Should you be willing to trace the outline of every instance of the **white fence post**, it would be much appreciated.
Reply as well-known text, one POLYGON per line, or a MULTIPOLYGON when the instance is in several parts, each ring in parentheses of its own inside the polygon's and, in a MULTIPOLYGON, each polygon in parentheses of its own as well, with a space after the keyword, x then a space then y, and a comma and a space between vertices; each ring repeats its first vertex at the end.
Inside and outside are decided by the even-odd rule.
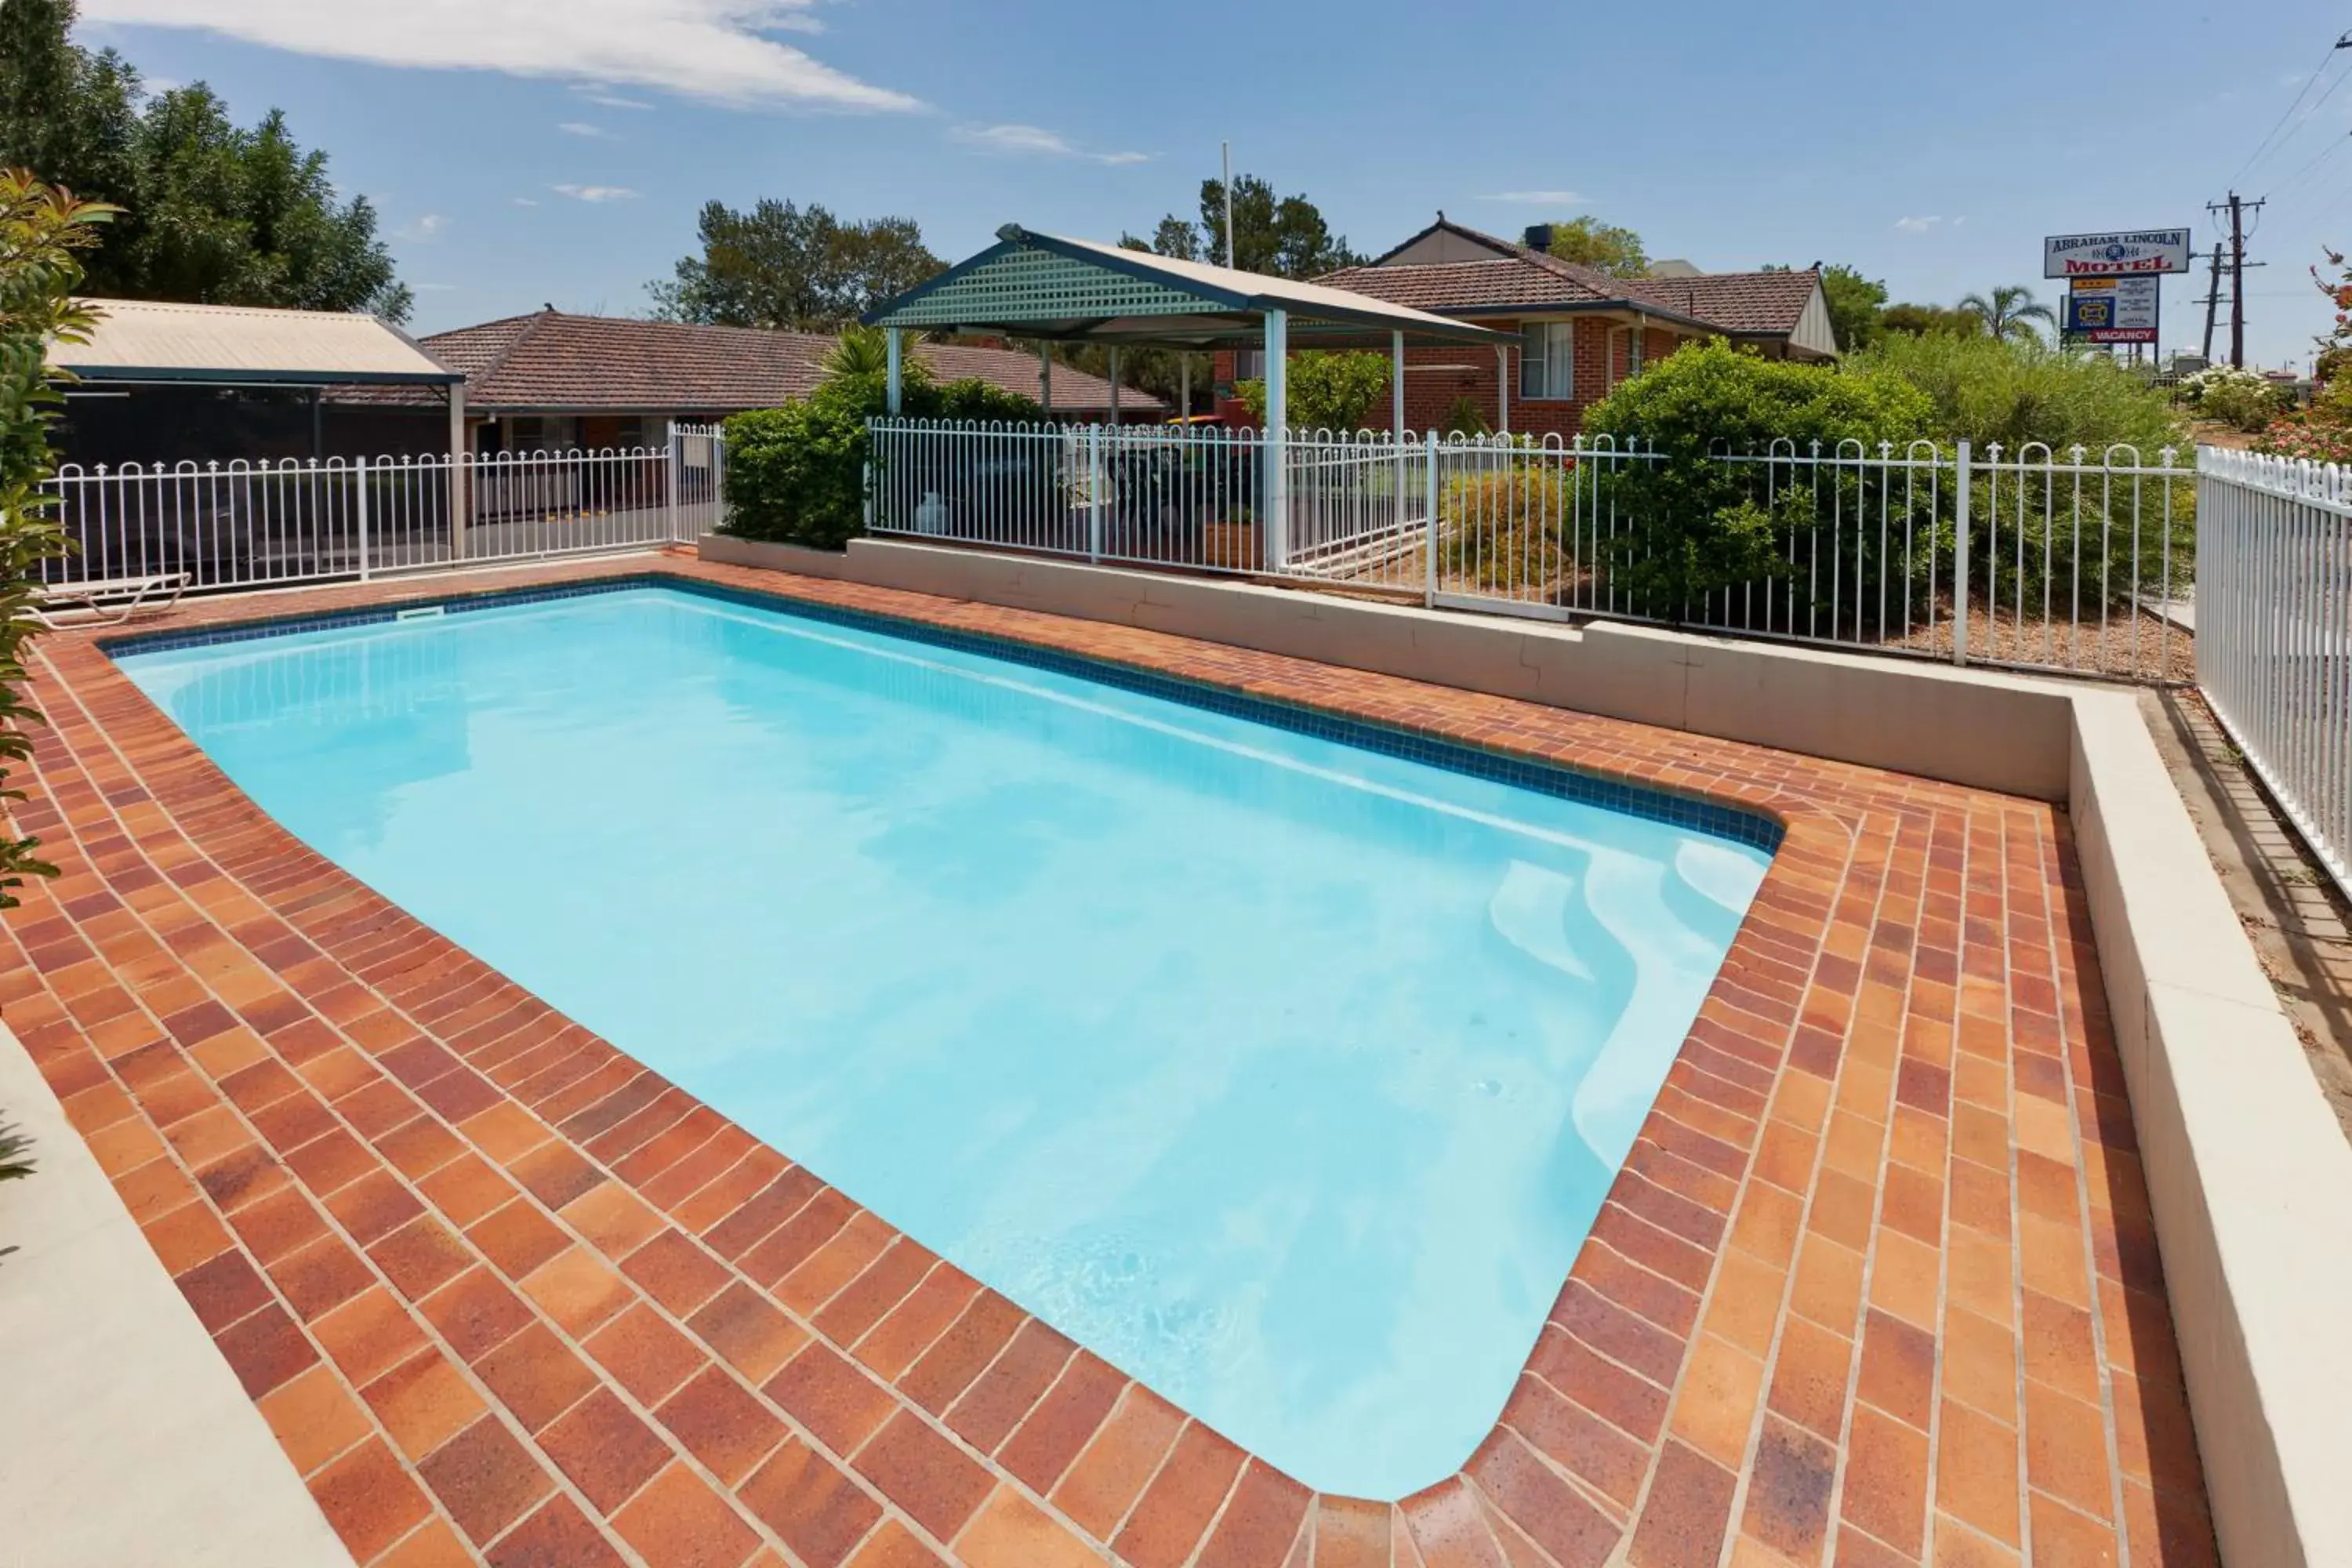
POLYGON ((1105 485, 1105 473, 1103 458, 1103 427, 1098 424, 1089 427, 1089 520, 1088 553, 1090 561, 1099 563, 1104 542, 1103 504, 1105 485))
POLYGON ((1426 514, 1425 542, 1424 607, 1434 608, 1440 578, 1439 567, 1440 531, 1439 436, 1435 428, 1426 431, 1424 443, 1425 465, 1424 485, 1426 514))
POLYGON ((683 535, 680 498, 683 460, 682 438, 676 419, 666 421, 667 430, 665 473, 668 538, 673 542, 687 542, 683 535))
POLYGON ((363 455, 355 461, 355 501, 359 576, 362 582, 369 581, 371 574, 370 545, 370 481, 368 459, 363 455))
POLYGON ((1954 563, 1954 629, 1953 663, 1965 667, 1969 660, 1969 558, 1971 496, 1971 451, 1969 440, 1962 439, 1956 443, 1955 552, 1954 563))

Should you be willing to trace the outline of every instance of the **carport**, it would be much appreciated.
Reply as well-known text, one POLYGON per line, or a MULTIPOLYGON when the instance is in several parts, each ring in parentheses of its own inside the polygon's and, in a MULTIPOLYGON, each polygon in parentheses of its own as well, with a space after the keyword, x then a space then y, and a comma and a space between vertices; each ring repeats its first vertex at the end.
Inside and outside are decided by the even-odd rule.
POLYGON ((1403 441, 1403 358, 1408 343, 1486 344, 1494 348, 1508 408, 1507 335, 1349 291, 1007 226, 998 229, 998 243, 866 314, 864 321, 885 329, 888 338, 888 410, 899 413, 904 336, 908 331, 985 334, 1035 340, 1040 343, 1041 385, 1050 413, 1050 358, 1045 346, 1054 342, 1098 343, 1108 349, 1114 399, 1119 378, 1119 350, 1129 345, 1184 350, 1263 349, 1266 393, 1265 505, 1278 538, 1288 519, 1286 356, 1291 348, 1389 351, 1391 361, 1391 433, 1403 441))
POLYGON ((91 300, 100 318, 88 343, 51 343, 47 363, 76 378, 66 389, 69 411, 94 404, 120 404, 121 415, 109 421, 111 449, 101 454, 77 451, 68 430, 65 452, 69 460, 153 463, 177 457, 257 460, 289 457, 323 458, 322 403, 431 416, 433 402, 446 402, 449 452, 464 450, 466 379, 387 322, 364 314, 125 300, 91 300), (282 449, 238 450, 209 443, 202 454, 170 450, 186 419, 186 393, 204 389, 293 392, 307 401, 309 430, 289 426, 275 433, 282 449), (155 410, 142 420, 139 412, 152 401, 155 410))

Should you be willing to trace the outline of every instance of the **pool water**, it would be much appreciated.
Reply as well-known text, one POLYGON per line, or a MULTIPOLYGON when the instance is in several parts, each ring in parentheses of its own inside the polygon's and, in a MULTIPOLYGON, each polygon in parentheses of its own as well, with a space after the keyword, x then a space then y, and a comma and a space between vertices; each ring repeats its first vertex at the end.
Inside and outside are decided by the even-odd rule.
POLYGON ((1310 1487, 1389 1500, 1453 1473, 1491 1427, 1766 868, 1766 850, 1706 832, 1050 669, 677 588, 641 586, 450 614, 121 655, 129 673, 263 808, 341 867, 929 1247, 1310 1487))

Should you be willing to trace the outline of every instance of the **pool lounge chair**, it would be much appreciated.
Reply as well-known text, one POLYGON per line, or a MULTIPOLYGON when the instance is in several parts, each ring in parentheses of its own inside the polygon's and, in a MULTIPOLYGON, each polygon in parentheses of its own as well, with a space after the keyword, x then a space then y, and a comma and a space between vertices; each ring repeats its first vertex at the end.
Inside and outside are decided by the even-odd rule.
POLYGON ((86 616, 100 623, 119 624, 145 609, 164 610, 174 605, 190 581, 190 574, 184 571, 99 580, 45 584, 32 613, 43 625, 54 627, 63 624, 60 617, 86 616))

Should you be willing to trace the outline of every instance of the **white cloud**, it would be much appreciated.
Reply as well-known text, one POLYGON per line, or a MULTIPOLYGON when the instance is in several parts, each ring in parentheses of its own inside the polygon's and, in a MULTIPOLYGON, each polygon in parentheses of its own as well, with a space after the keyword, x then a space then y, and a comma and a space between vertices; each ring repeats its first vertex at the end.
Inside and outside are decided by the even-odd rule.
POLYGON ((511 197, 512 205, 520 207, 535 207, 541 205, 535 198, 521 196, 511 197))
POLYGON ((444 214, 425 213, 397 232, 401 238, 416 241, 430 241, 437 238, 447 226, 449 220, 444 214))
POLYGON ((611 90, 604 83, 575 83, 571 89, 580 95, 588 102, 610 109, 631 110, 651 110, 655 105, 646 101, 619 95, 611 90))
POLYGON ((1910 234, 1925 234, 1943 221, 1938 216, 1907 216, 1896 218, 1894 226, 1899 231, 1910 234))
POLYGON ((650 87, 731 106, 783 105, 856 110, 906 111, 921 107, 911 96, 853 78, 770 36, 777 32, 821 32, 813 0, 569 0, 554 16, 544 0, 405 0, 402 5, 330 3, 326 0, 83 0, 85 20, 209 31, 292 52, 413 68, 479 70, 650 87))
POLYGON ((1569 190, 1518 190, 1485 194, 1475 199, 1486 202, 1560 207, 1582 205, 1586 199, 1580 194, 1569 190))
POLYGON ((1108 165, 1129 165, 1149 161, 1150 154, 1136 152, 1095 152, 1083 149, 1058 133, 1034 126, 1015 123, 986 126, 966 125, 956 127, 950 132, 950 140, 992 153, 1041 155, 1079 159, 1108 165))
POLYGON ((640 194, 627 187, 594 184, 560 184, 550 187, 558 194, 586 203, 598 204, 634 199, 640 194))
POLYGON ((594 124, 580 121, 565 121, 558 124, 557 129, 565 133, 575 136, 593 139, 609 139, 610 133, 594 124))

